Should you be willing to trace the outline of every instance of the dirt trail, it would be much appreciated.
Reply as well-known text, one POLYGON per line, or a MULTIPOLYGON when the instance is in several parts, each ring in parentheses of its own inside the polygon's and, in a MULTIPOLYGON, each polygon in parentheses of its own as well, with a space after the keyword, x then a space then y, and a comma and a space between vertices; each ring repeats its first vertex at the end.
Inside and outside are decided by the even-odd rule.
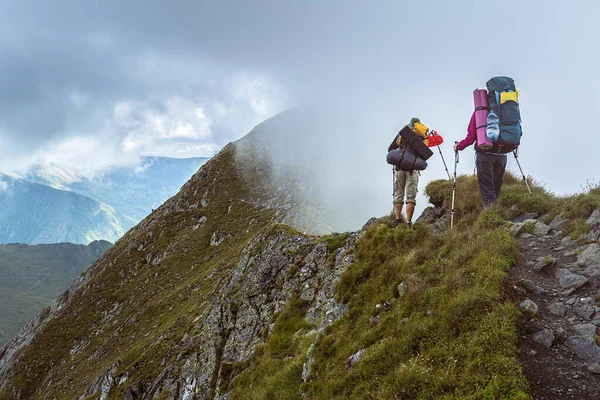
MULTIPOLYGON (((598 306, 600 279, 594 266, 600 263, 598 252, 584 259, 592 250, 596 251, 596 244, 578 245, 541 222, 530 221, 529 228, 535 223, 534 234, 521 233, 517 236, 523 256, 519 264, 511 269, 505 283, 505 293, 523 309, 527 309, 521 325, 520 342, 520 358, 531 386, 533 399, 600 399, 600 349, 597 345, 600 322, 600 310, 598 306)), ((519 230, 523 226, 515 226, 515 233, 519 230)))

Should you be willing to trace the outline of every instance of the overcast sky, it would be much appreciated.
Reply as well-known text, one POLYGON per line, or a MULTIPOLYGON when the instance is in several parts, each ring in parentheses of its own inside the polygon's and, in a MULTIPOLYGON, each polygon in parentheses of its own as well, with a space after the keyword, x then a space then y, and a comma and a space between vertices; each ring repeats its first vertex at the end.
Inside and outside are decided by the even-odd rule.
MULTIPOLYGON (((597 122, 600 118, 600 89, 597 21, 600 9, 597 1, 361 1, 357 0, 189 1, 39 1, 0 1, 0 170, 15 169, 39 160, 79 164, 92 168, 134 160, 140 155, 211 156, 225 144, 246 134, 257 123, 287 108, 304 104, 329 104, 342 101, 354 107, 354 117, 361 118, 364 126, 372 126, 372 145, 363 151, 380 153, 383 161, 385 150, 398 128, 415 114, 445 137, 446 162, 452 163, 451 142, 462 139, 473 108, 472 91, 496 74, 513 76, 520 91, 524 135, 520 160, 525 171, 560 193, 576 191, 589 180, 597 180, 599 169, 597 122)), ((463 152, 458 172, 470 173, 474 168, 471 148, 463 152)), ((434 161, 421 180, 445 176, 440 162, 434 161)))

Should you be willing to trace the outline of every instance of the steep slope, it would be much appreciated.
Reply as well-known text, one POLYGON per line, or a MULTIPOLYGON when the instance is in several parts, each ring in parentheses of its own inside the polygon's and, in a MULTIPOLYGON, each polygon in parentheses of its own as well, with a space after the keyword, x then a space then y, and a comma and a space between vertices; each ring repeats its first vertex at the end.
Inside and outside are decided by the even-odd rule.
MULTIPOLYGON (((183 186, 181 191, 124 236, 46 310, 0 352, 0 399, 155 398, 201 399, 256 398, 313 398, 384 397, 414 398, 414 394, 497 396, 508 394, 525 399, 527 387, 516 360, 515 307, 500 301, 500 279, 515 257, 515 243, 493 215, 484 216, 473 231, 466 229, 441 239, 423 227, 414 230, 390 228, 390 221, 372 222, 356 233, 321 237, 302 234, 279 221, 295 221, 302 226, 336 226, 317 196, 321 189, 306 185, 311 182, 297 166, 272 158, 268 133, 263 124, 245 138, 223 149, 183 186), (417 383, 403 396, 403 382, 411 382, 413 376, 417 383), (429 382, 428 377, 446 373, 446 378, 429 382), (459 247, 474 240, 478 241, 467 248, 459 247), (492 252, 486 249, 492 244, 499 245, 492 252)), ((290 117, 268 121, 270 128, 290 117)))
POLYGON ((86 246, 67 243, 31 246, 19 244, 0 245, 0 305, 0 347, 12 338, 44 308, 50 304, 80 273, 97 259, 112 245, 107 241, 95 241, 86 246))
POLYGON ((94 199, 111 206, 118 212, 124 214, 138 222, 170 197, 177 193, 181 187, 208 159, 203 157, 181 159, 162 157, 142 157, 138 165, 111 167, 89 174, 64 166, 54 164, 34 166, 26 175, 26 179, 58 189, 70 191, 94 199))
POLYGON ((130 227, 135 223, 132 219, 115 211, 112 207, 93 199, 74 193, 55 189, 47 186, 0 174, 0 179, 5 187, 0 193, 0 243, 13 243, 36 244, 64 242, 69 242, 79 244, 87 244, 95 240, 115 241, 130 227))

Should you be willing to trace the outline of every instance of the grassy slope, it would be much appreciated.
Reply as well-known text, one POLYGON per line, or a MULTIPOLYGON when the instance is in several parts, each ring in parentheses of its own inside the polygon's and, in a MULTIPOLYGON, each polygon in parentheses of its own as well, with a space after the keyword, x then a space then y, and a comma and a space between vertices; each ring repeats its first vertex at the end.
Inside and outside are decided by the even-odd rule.
POLYGON ((107 242, 95 242, 88 246, 65 243, 46 245, 29 246, 20 244, 0 245, 0 303, 2 307, 0 311, 0 348, 13 337, 45 307, 49 305, 80 273, 97 259, 111 244, 107 242))
MULTIPOLYGON (((585 232, 584 221, 594 209, 600 207, 600 189, 592 188, 587 192, 568 197, 555 196, 539 185, 533 185, 533 197, 528 194, 523 183, 508 173, 499 206, 483 213, 478 212, 481 206, 476 179, 470 176, 458 177, 456 208, 457 228, 443 236, 432 235, 425 227, 416 225, 414 232, 404 227, 393 229, 385 218, 369 229, 357 245, 357 262, 346 271, 338 288, 338 296, 350 309, 344 318, 329 328, 319 337, 303 325, 302 308, 292 304, 276 319, 274 333, 256 353, 250 365, 228 385, 234 399, 292 399, 302 397, 316 399, 346 398, 365 399, 527 399, 529 389, 517 357, 517 322, 520 312, 501 296, 502 278, 519 257, 517 245, 508 232, 506 220, 525 212, 548 214, 548 219, 560 213, 573 221, 566 230, 576 237, 585 232), (306 383, 301 380, 302 366, 308 360, 307 353, 314 359, 310 375, 306 383), (360 350, 364 350, 361 360, 352 368, 347 368, 347 359, 360 350), (403 282, 405 288, 401 294, 398 285, 403 282)), ((452 188, 451 181, 433 181, 426 189, 433 202, 449 206, 452 188)))

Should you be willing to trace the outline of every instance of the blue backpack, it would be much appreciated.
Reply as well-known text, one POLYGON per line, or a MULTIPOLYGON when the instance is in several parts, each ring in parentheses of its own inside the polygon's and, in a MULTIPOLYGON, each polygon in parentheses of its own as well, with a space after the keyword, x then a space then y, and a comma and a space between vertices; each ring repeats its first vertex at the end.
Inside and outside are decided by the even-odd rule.
POLYGON ((499 118, 499 135, 492 148, 488 152, 504 154, 514 151, 519 145, 522 134, 521 127, 521 121, 518 98, 518 93, 516 90, 513 79, 509 77, 500 76, 491 78, 486 84, 488 92, 488 100, 490 108, 499 118))

